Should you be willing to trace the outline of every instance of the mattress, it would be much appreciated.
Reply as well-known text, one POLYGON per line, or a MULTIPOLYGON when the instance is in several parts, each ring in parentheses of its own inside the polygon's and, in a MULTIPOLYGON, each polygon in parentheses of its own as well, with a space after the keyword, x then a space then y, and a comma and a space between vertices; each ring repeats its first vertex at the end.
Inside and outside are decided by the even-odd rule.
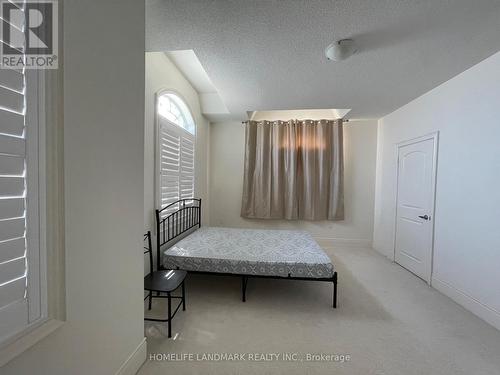
POLYGON ((192 271, 253 275, 289 277, 320 278, 329 278, 333 276, 334 266, 329 258, 309 234, 303 231, 239 229, 215 227, 202 227, 189 235, 164 252, 163 265, 168 269, 180 269, 192 271))

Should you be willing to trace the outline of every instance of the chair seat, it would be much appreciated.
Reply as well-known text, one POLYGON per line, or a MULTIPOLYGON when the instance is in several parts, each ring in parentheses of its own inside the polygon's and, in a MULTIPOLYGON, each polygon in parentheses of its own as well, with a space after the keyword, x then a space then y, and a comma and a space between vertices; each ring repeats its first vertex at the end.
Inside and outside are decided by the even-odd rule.
POLYGON ((155 271, 145 276, 144 281, 144 289, 148 291, 161 292, 172 292, 180 286, 184 280, 188 272, 181 270, 161 270, 159 271, 155 271))

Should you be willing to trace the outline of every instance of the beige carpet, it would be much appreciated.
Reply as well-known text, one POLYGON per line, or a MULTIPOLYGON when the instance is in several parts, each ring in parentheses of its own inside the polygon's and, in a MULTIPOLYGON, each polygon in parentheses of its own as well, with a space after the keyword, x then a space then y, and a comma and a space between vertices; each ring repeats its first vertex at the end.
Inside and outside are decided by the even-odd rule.
MULTIPOLYGON (((167 339, 164 325, 147 323, 145 329, 148 342, 148 359, 138 374, 144 375, 163 374, 321 374, 461 375, 500 375, 500 332, 490 326, 400 267, 370 249, 338 248, 328 251, 339 271, 339 307, 335 310, 331 308, 332 287, 330 283, 256 279, 249 282, 246 304, 240 301, 240 284, 238 279, 212 276, 189 276, 187 291, 187 312, 179 311, 173 323, 174 339, 167 339), (313 354, 325 354, 316 361, 308 361, 313 354), (216 360, 225 355, 229 360, 216 360), (213 361, 206 360, 211 353, 213 361)), ((154 307, 154 313, 164 312, 165 306, 160 300, 154 307)))

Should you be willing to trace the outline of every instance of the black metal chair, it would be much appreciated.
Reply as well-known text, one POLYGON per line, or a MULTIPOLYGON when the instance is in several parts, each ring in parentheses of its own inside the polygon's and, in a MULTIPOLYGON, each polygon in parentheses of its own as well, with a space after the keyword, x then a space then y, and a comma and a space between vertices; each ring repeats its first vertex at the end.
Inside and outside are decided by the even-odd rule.
POLYGON ((162 319, 144 318, 145 321, 168 322, 168 337, 171 338, 171 321, 182 304, 183 311, 186 309, 185 288, 185 278, 188 272, 181 270, 165 270, 160 269, 160 259, 157 259, 157 270, 153 271, 153 263, 152 246, 151 233, 149 230, 144 237, 144 241, 147 241, 147 247, 144 245, 144 254, 149 254, 150 272, 144 279, 144 290, 148 292, 148 295, 143 299, 145 300, 149 297, 148 310, 151 310, 152 300, 154 298, 167 298, 167 319, 162 319), (172 313, 171 299, 180 299, 180 302, 172 313), (173 296, 171 293, 178 289, 180 286, 182 290, 182 296, 173 296), (157 295, 152 295, 154 291, 157 295), (160 295, 163 293, 167 295, 160 295))

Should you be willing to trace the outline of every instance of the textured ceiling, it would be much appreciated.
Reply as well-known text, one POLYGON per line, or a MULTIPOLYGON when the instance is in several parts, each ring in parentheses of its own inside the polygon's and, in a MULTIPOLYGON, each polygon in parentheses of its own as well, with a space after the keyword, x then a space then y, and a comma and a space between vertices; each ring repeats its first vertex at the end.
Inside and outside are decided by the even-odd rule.
POLYGON ((234 119, 246 118, 246 111, 330 108, 352 108, 348 118, 380 118, 500 50, 500 0, 342 0, 338 1, 292 0, 249 0, 243 1, 190 0, 168 1, 146 0, 146 51, 164 51, 193 49, 225 103, 234 119), (333 41, 341 38, 354 38, 361 50, 346 61, 336 63, 327 61, 324 55, 324 48, 333 41))

